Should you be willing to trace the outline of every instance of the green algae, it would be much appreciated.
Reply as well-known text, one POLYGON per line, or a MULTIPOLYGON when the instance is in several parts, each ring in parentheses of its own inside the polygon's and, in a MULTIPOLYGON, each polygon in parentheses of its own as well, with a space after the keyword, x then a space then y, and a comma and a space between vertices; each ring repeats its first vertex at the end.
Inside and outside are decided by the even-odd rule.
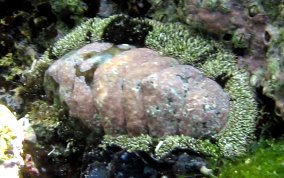
POLYGON ((269 177, 274 178, 279 178, 284 176, 284 154, 283 156, 284 148, 284 140, 282 139, 277 141, 276 140, 272 140, 260 141, 259 145, 254 151, 254 152, 241 158, 237 159, 233 161, 224 161, 223 165, 220 169, 220 175, 217 177, 224 178, 230 177, 247 178, 265 178, 269 177))
POLYGON ((16 81, 19 77, 26 69, 26 65, 30 65, 34 59, 35 56, 33 56, 23 55, 25 49, 17 49, 19 50, 18 53, 8 53, 4 56, 0 58, 0 63, 1 77, 2 77, 8 82, 16 81), (21 58, 18 57, 21 56, 21 58))
POLYGON ((158 140, 159 142, 156 147, 155 150, 155 156, 159 158, 160 158, 168 154, 173 148, 186 149, 190 149, 195 151, 200 154, 212 157, 214 159, 221 155, 220 150, 220 149, 211 143, 210 140, 204 140, 196 139, 188 136, 184 136, 183 135, 179 136, 167 136, 158 140))
POLYGON ((273 24, 277 26, 283 26, 284 24, 284 19, 283 21, 284 13, 284 0, 272 1, 261 0, 259 1, 267 15, 268 15, 269 19, 271 22, 273 24))
POLYGON ((50 104, 51 103, 41 100, 37 100, 32 102, 30 107, 30 111, 27 116, 28 117, 35 132, 38 138, 44 143, 49 143, 55 141, 56 143, 56 139, 61 138, 68 143, 68 139, 74 142, 74 139, 79 141, 80 139, 84 140, 83 138, 85 134, 90 132, 80 124, 76 119, 68 118, 67 119, 66 112, 62 106, 50 104))
POLYGON ((71 174, 78 178, 79 173, 73 171, 73 168, 76 169, 82 164, 81 160, 86 146, 86 135, 90 134, 89 130, 84 127, 74 118, 67 117, 67 116, 63 108, 52 104, 46 101, 41 100, 37 100, 28 104, 28 110, 30 110, 25 117, 25 118, 29 120, 31 127, 37 138, 35 142, 25 142, 24 149, 25 153, 31 154, 33 156, 35 165, 39 168, 40 167, 45 168, 45 172, 41 172, 41 176, 47 175, 48 177, 55 174, 60 175, 64 175, 70 177, 66 175, 71 173, 71 174))
POLYGON ((38 138, 44 142, 47 142, 51 140, 56 137, 56 131, 62 122, 59 118, 63 116, 63 110, 57 108, 52 105, 51 105, 46 102, 38 100, 38 101, 33 102, 31 105, 31 109, 32 109, 28 114, 33 128, 38 138))
POLYGON ((50 2, 51 6, 55 13, 59 13, 65 10, 67 10, 71 12, 71 14, 78 15, 82 15, 86 9, 87 8, 85 3, 83 1, 79 0, 51 0, 50 2))
POLYGON ((35 98, 37 98, 43 95, 43 80, 45 71, 53 61, 54 60, 50 57, 48 58, 47 56, 51 53, 47 50, 39 60, 35 60, 31 66, 31 68, 23 73, 24 81, 24 85, 20 86, 16 88, 17 94, 17 95, 22 96, 22 97, 28 99, 26 100, 31 100, 35 98))
POLYGON ((107 145, 118 145, 122 147, 123 148, 127 148, 127 150, 132 151, 140 150, 148 152, 149 152, 153 151, 151 150, 153 142, 152 138, 150 136, 146 135, 142 135, 135 137, 130 137, 126 135, 120 135, 116 137, 111 136, 109 135, 105 135, 101 144, 99 146, 105 149, 107 145))

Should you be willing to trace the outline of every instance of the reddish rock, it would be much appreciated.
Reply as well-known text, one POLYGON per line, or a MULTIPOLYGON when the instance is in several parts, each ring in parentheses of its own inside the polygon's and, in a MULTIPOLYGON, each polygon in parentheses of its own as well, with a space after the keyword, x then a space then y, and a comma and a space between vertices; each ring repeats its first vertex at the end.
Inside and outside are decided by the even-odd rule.
POLYGON ((158 53, 152 50, 144 48, 140 48, 124 52, 102 65, 96 70, 93 83, 94 93, 96 106, 103 122, 103 126, 106 133, 110 134, 127 133, 130 135, 138 135, 142 133, 147 133, 145 120, 143 103, 141 99, 140 84, 142 79, 154 72, 156 72, 168 67, 178 64, 175 59, 163 57, 159 57, 158 53))
POLYGON ((195 137, 204 137, 211 136, 219 132, 224 126, 227 121, 227 117, 229 112, 229 97, 217 83, 206 77, 198 70, 192 66, 180 65, 181 66, 171 67, 157 73, 155 73, 142 80, 142 89, 144 106, 148 117, 148 126, 150 135, 158 136, 171 135, 175 135, 179 134, 188 135, 195 137))
POLYGON ((45 88, 48 95, 52 95, 62 103, 66 104, 68 108, 70 116, 77 118, 88 127, 92 129, 102 128, 106 134, 114 135, 123 134, 134 136, 142 134, 147 134, 158 137, 168 135, 173 135, 182 134, 200 138, 201 137, 211 137, 220 131, 226 124, 230 107, 229 98, 228 94, 215 82, 203 75, 201 71, 191 66, 185 65, 179 65, 177 61, 173 58, 160 56, 159 53, 147 48, 125 49, 114 48, 109 44, 94 43, 72 52, 64 56, 49 67, 46 72, 45 83, 45 88), (125 51, 118 54, 116 54, 120 51, 125 51))
POLYGON ((123 91, 123 106, 125 114, 126 124, 128 134, 133 135, 137 135, 143 133, 147 133, 147 127, 145 127, 147 123, 147 118, 144 107, 144 103, 141 91, 141 80, 154 72, 158 72, 164 69, 169 67, 178 65, 178 63, 174 58, 163 57, 159 56, 146 61, 139 64, 139 62, 133 65, 129 66, 129 69, 133 69, 135 70, 130 70, 126 73, 125 77, 125 81, 123 91), (143 128, 141 127, 143 124, 143 128))
POLYGON ((47 94, 58 98, 60 102, 65 103, 68 107, 69 112, 70 116, 78 118, 84 123, 90 127, 97 127, 100 125, 95 118, 96 116, 96 109, 94 105, 94 102, 91 89, 87 82, 87 73, 83 72, 91 71, 93 76, 92 68, 95 62, 86 64, 87 59, 91 59, 97 53, 110 49, 113 45, 109 43, 93 43, 85 46, 76 51, 72 51, 56 61, 50 66, 46 72, 45 83, 45 89, 47 94))
POLYGON ((210 6, 206 6, 207 1, 186 0, 180 2, 179 6, 182 7, 182 20, 189 25, 205 31, 219 36, 225 40, 223 41, 229 41, 234 49, 239 50, 244 50, 244 54, 240 54, 238 62, 240 66, 245 67, 251 72, 254 73, 266 65, 266 61, 265 60, 267 44, 269 41, 270 32, 267 28, 267 17, 258 5, 249 1, 245 1, 241 2, 236 0, 230 0, 221 3, 209 2, 210 6), (213 3, 217 7, 211 7, 213 3), (252 12, 254 8, 256 12, 252 12))

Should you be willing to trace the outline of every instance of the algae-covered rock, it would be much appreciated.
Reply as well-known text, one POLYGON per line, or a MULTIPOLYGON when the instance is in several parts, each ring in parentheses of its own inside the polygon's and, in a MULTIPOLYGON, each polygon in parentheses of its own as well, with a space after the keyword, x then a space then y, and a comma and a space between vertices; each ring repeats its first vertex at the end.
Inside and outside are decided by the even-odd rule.
MULTIPOLYGON (((42 88, 44 72, 53 61, 62 57, 62 61, 75 54, 79 57, 77 63, 74 57, 69 59, 74 62, 65 69, 63 65, 57 68, 58 71, 72 71, 68 73, 69 79, 63 77, 65 75, 47 77, 45 82, 47 94, 55 98, 55 104, 73 108, 73 116, 80 117, 83 112, 87 118, 93 114, 92 120, 96 124, 89 124, 90 128, 100 122, 103 128, 108 128, 107 123, 113 128, 108 130, 112 135, 105 135, 101 145, 105 148, 114 143, 128 150, 147 149, 143 151, 154 153, 154 157, 161 158, 176 149, 187 150, 216 158, 224 157, 234 157, 245 153, 253 140, 257 114, 257 110, 253 91, 249 83, 249 74, 236 64, 235 57, 229 50, 213 39, 191 30, 187 26, 173 23, 161 23, 151 20, 132 19, 126 16, 113 16, 105 19, 94 18, 87 21, 50 47, 39 60, 35 61, 26 75, 26 81, 22 91, 26 91, 27 96, 34 93, 42 88), (121 127, 106 121, 107 117, 103 118, 105 122, 100 117, 96 117, 97 110, 90 110, 92 97, 88 97, 89 91, 94 83, 92 66, 97 72, 100 67, 109 62, 110 56, 104 54, 98 59, 92 59, 94 54, 89 52, 83 55, 77 55, 75 50, 79 49, 89 44, 102 41, 116 44, 127 43, 148 48, 168 57, 162 59, 171 61, 173 57, 181 64, 194 66, 201 70, 204 76, 216 81, 221 85, 220 90, 224 89, 230 99, 230 108, 225 126, 220 130, 212 132, 213 136, 204 135, 198 138, 191 136, 178 135, 159 137, 149 137, 149 135, 141 135, 144 137, 138 137, 126 135, 116 135, 121 127), (67 83, 66 87, 60 88, 55 79, 67 83), (68 106, 64 99, 74 100, 68 106), (88 105, 81 104, 84 107, 78 107, 82 101, 87 101, 88 105), (85 95, 80 95, 81 91, 87 91, 85 95), (90 111, 90 115, 86 114, 86 109, 90 111), (76 111, 81 114, 75 115, 76 111)), ((39 102, 35 108, 34 117, 30 120, 38 121, 38 133, 44 133, 48 131, 50 137, 43 142, 52 144, 44 147, 50 151, 50 157, 55 166, 66 158, 80 152, 84 146, 81 141, 87 136, 80 132, 88 129, 80 128, 69 112, 69 117, 63 116, 64 123, 62 122, 54 128, 49 129, 48 125, 41 126, 49 108, 48 102, 39 102), (55 143, 49 138, 57 138, 55 143)), ((128 73, 139 78, 140 69, 133 71, 129 68, 128 73)), ((130 105, 127 114, 132 117, 134 112, 134 105, 130 105)), ((134 120, 129 126, 134 128, 142 122, 134 120)), ((197 96, 203 97, 207 91, 202 89, 197 96)), ((103 115, 110 112, 107 107, 103 107, 106 111, 97 115, 103 115)), ((94 127, 96 133, 101 133, 100 127, 94 127)), ((130 102, 133 97, 129 95, 124 99, 130 102)), ((136 70, 143 63, 135 62, 136 70)), ((135 94, 136 89, 140 88, 135 85, 134 90, 127 90, 135 94)), ((100 134, 95 134, 96 140, 101 139, 100 134)), ((59 118, 47 117, 56 122, 59 118)), ((66 163, 63 167, 64 169, 72 164, 66 163)), ((102 92, 100 98, 104 98, 106 93, 102 92)), ((135 80, 128 85, 136 84, 135 80)), ((90 123, 87 119, 81 122, 90 123)), ((110 73, 117 71, 105 70, 110 73)), ((207 110, 212 107, 203 107, 207 110)), ((177 77, 180 81, 183 77, 177 77)), ((107 103, 112 104, 110 99, 107 103)), ((121 90, 124 87, 117 87, 121 90)), ((103 77, 107 82, 107 77, 103 77)), ((206 99, 201 101, 206 103, 206 99)), ((127 125, 122 127, 127 128, 127 125)))
POLYGON ((271 39, 272 37, 267 53, 267 65, 259 76, 261 76, 262 77, 258 80, 259 85, 263 86, 263 90, 262 90, 265 95, 271 98, 275 101, 275 113, 283 119, 284 119, 284 93, 283 95, 284 87, 284 81, 283 77, 284 69, 284 55, 283 57, 284 49, 283 47, 284 43, 284 28, 282 27, 283 28, 270 27, 271 32, 272 34, 271 39))
POLYGON ((262 93, 276 102, 274 107, 277 115, 283 118, 283 101, 282 97, 283 85, 282 79, 283 72, 279 69, 283 68, 283 53, 281 48, 283 28, 284 1, 267 1, 263 0, 247 1, 228 0, 200 1, 189 0, 187 1, 173 1, 169 0, 163 1, 157 1, 153 0, 149 1, 155 10, 149 12, 153 18, 170 22, 178 20, 188 24, 188 28, 194 28, 211 35, 217 35, 222 42, 230 45, 236 55, 239 65, 248 69, 251 75, 251 84, 262 89, 262 93), (166 15, 174 13, 174 20, 166 15), (160 14, 163 18, 159 18, 160 14), (171 6, 166 5, 171 4, 171 6))
MULTIPOLYGON (((17 45, 17 52, 9 53, 7 53, 4 57, 0 56, 0 60, 1 80, 5 80, 0 83, 5 82, 6 82, 10 84, 14 82, 12 81, 18 81, 23 72, 27 69, 27 66, 31 65, 33 60, 34 60, 37 55, 31 47, 22 45, 17 45)), ((1 84, 1 86, 6 86, 2 84, 1 84)))
POLYGON ((23 105, 23 99, 16 95, 15 92, 16 91, 10 90, 8 91, 4 89, 0 89, 0 103, 8 106, 14 111, 16 112, 20 111, 23 105))
MULTIPOLYGON (((169 0, 157 3, 157 10, 153 12, 153 16, 156 18, 157 14, 172 14, 170 9, 174 6, 175 14, 176 18, 174 18, 187 24, 189 28, 200 30, 208 34, 212 34, 218 36, 220 40, 230 45, 239 58, 238 61, 240 65, 247 68, 250 72, 254 73, 265 65, 265 60, 266 44, 269 39, 269 35, 266 34, 267 17, 257 1, 220 0, 212 0, 204 1, 188 0, 184 1, 182 0, 174 1, 169 0), (166 8, 158 8, 170 2, 172 6, 166 6, 166 8)), ((166 18, 167 21, 172 18, 166 18)))
MULTIPOLYGON (((80 166, 83 153, 86 146, 86 136, 90 133, 88 129, 74 119, 67 119, 64 110, 57 106, 42 100, 38 100, 30 103, 30 110, 23 119, 23 122, 29 121, 30 126, 26 128, 25 156, 26 156, 25 162, 26 162, 23 172, 26 176, 47 176, 54 175, 72 177, 70 176, 78 177, 80 173, 78 172, 74 172, 72 168, 77 168, 80 166)), ((100 134, 97 133, 96 136, 100 134)))
POLYGON ((276 26, 280 26, 280 27, 284 25, 283 16, 284 18, 284 2, 283 0, 275 1, 271 1, 259 0, 259 1, 263 8, 266 13, 266 14, 269 18, 270 23, 271 23, 276 26))
MULTIPOLYGON (((256 122, 256 105, 253 92, 249 82, 249 77, 248 72, 238 67, 235 60, 235 56, 230 53, 226 48, 216 41, 188 29, 188 27, 178 24, 164 24, 150 20, 146 20, 132 19, 125 16, 114 16, 104 19, 95 18, 84 23, 60 40, 49 50, 44 55, 38 62, 50 61, 50 59, 58 58, 70 51, 81 47, 90 42, 103 41, 118 43, 128 43, 142 46, 144 45, 165 55, 174 56, 181 64, 190 64, 196 66, 212 79, 220 82, 231 98, 231 103, 228 121, 224 128, 216 136, 214 143, 212 143, 208 140, 193 139, 192 137, 184 137, 171 140, 166 137, 164 142, 159 146, 157 150, 163 150, 160 156, 166 153, 170 150, 180 145, 183 149, 191 148, 198 152, 202 152, 207 154, 216 156, 221 155, 229 157, 237 156, 246 152, 247 146, 253 141, 256 122)), ((30 71, 31 77, 37 70, 37 64, 35 64, 34 70, 30 71)))
POLYGON ((21 156, 22 150, 22 143, 24 139, 24 136, 23 129, 20 124, 17 120, 16 118, 6 106, 2 105, 0 105, 0 174, 14 178, 20 177, 19 175, 19 171, 20 167, 24 164, 23 160, 21 156))
POLYGON ((38 138, 43 142, 47 142, 57 137, 57 131, 62 121, 63 112, 61 108, 57 108, 42 101, 34 101, 31 106, 31 111, 24 117, 29 120, 33 129, 36 134, 37 138, 38 138))
MULTIPOLYGON (((233 157, 243 154, 254 138, 254 132, 256 124, 257 110, 253 91, 249 83, 249 74, 240 68, 244 66, 249 68, 256 78, 256 83, 251 78, 251 84, 262 87, 264 94, 274 99, 280 109, 276 112, 283 117, 283 78, 281 48, 281 37, 277 43, 278 33, 273 33, 266 27, 267 17, 262 13, 267 12, 270 19, 274 25, 281 25, 282 9, 282 1, 277 2, 224 0, 204 1, 167 1, 149 0, 147 1, 121 1, 122 4, 126 4, 134 8, 135 13, 140 11, 148 2, 152 3, 151 12, 155 11, 157 6, 161 11, 154 14, 154 18, 166 21, 176 22, 178 18, 189 25, 161 23, 151 20, 132 19, 124 16, 115 16, 104 19, 91 19, 79 26, 48 49, 40 59, 34 61, 32 66, 25 76, 24 84, 19 91, 29 99, 31 95, 36 98, 44 98, 42 87, 44 72, 53 61, 74 50, 93 42, 101 41, 117 43, 128 43, 140 46, 146 46, 170 58, 175 57, 181 64, 189 64, 199 68, 206 76, 218 82, 223 88, 230 99, 230 108, 227 119, 225 127, 221 123, 215 127, 216 131, 209 133, 215 135, 207 140, 208 133, 207 126, 198 134, 203 138, 195 139, 196 135, 188 136, 168 136, 161 138, 138 137, 131 137, 124 135, 120 137, 107 135, 102 142, 109 144, 114 143, 130 150, 136 150, 140 148, 146 148, 152 152, 155 147, 156 156, 161 157, 168 153, 175 148, 189 149, 209 155, 233 157), (188 29, 191 28, 202 29, 206 34, 219 37, 219 40, 229 44, 233 51, 237 55, 240 66, 236 66, 236 56, 216 41, 188 29), (267 62, 265 54, 270 58, 267 62), (269 52, 266 54, 267 44, 269 52)), ((102 127, 110 133, 127 133, 131 136, 141 132, 148 132, 148 128, 140 127, 146 122, 134 119, 143 115, 142 103, 138 100, 142 97, 137 90, 141 90, 139 83, 138 76, 139 70, 127 70, 129 81, 112 88, 111 93, 119 95, 115 87, 123 89, 123 105, 117 97, 109 97, 100 108, 103 112, 99 113, 93 96, 92 87, 93 68, 97 69, 105 58, 94 63, 93 59, 81 61, 66 68, 60 66, 56 69, 64 73, 71 71, 68 79, 62 77, 60 78, 69 84, 60 89, 53 77, 46 78, 45 85, 57 105, 65 105, 69 110, 69 116, 78 118, 83 117, 82 122, 91 127, 100 128, 101 119, 98 115, 113 116, 110 123, 107 118, 102 127), (112 112, 110 108, 123 109, 124 113, 112 112), (121 120, 115 120, 116 114, 123 116, 121 120), (133 80, 134 76, 138 78, 133 80)), ((86 1, 69 0, 65 5, 62 1, 52 1, 52 7, 45 0, 31 3, 38 7, 34 14, 42 16, 28 21, 36 29, 43 29, 42 33, 47 33, 53 37, 59 37, 67 25, 55 24, 55 19, 63 19, 69 27, 78 22, 86 9, 86 1), (51 8, 57 14, 45 19, 46 14, 51 8), (72 11, 75 15, 65 15, 72 11), (41 8, 49 10, 41 12, 41 8)), ((59 115, 42 112, 48 110, 56 112, 58 108, 47 103, 38 102, 34 106, 33 118, 42 136, 47 135, 44 131, 48 130, 48 135, 60 131, 60 127, 73 120, 69 118, 64 124, 58 119, 59 115), (45 114, 49 115, 46 120, 41 117, 45 114)), ((192 92, 198 109, 194 110, 205 118, 211 114, 219 116, 218 108, 222 107, 221 100, 216 104, 216 99, 203 100, 208 93, 215 94, 219 92, 200 90, 192 92), (208 112, 207 104, 213 107, 214 112, 208 112)), ((49 44, 41 36, 26 29, 24 24, 20 29, 21 33, 32 41, 45 47, 49 44)), ((170 114, 176 115, 177 106, 171 107, 172 97, 168 101, 170 106, 164 105, 154 108, 158 111, 165 110, 170 114)), ((16 67, 4 72, 12 81, 22 73, 22 67, 19 72, 16 67)), ((163 96, 159 96, 164 85, 159 86, 156 97, 166 99, 170 96, 175 95, 177 90, 164 92, 163 96)), ((55 151, 50 152, 60 155, 66 153, 61 146, 56 145, 55 151)), ((100 99, 104 98, 104 89, 111 86, 107 81, 100 93, 100 99)), ((68 151, 67 145, 77 144, 70 139, 63 144, 68 151)), ((169 117, 163 129, 167 129, 173 121, 169 117)), ((152 130, 161 129, 159 121, 157 125, 153 124, 152 130)), ((147 109, 153 110, 152 101, 147 109)), ((1 19, 1 23, 5 24, 8 19, 1 19)), ((12 58, 8 52, 5 59, 12 58)), ((72 133, 69 128, 63 132, 72 133)), ((149 81, 158 83, 165 80, 149 81)), ((3 46, 8 47, 5 40, 3 46)), ((10 38, 4 35, 4 40, 10 38)), ((121 75, 115 79, 122 79, 121 75)), ((60 134, 54 135, 60 138, 60 134)), ((141 64, 138 62, 133 66, 141 64)), ((155 113, 155 117, 160 113, 155 113)), ((104 3, 109 1, 100 1, 104 3)))

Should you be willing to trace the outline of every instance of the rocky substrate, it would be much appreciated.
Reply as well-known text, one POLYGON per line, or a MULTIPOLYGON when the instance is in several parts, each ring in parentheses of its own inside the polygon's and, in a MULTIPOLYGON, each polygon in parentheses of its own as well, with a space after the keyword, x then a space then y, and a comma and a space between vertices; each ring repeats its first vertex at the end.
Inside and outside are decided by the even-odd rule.
POLYGON ((187 135, 197 138, 212 137, 216 134, 223 128, 227 121, 227 117, 230 109, 230 100, 229 96, 218 83, 204 76, 202 72, 192 66, 186 65, 181 65, 173 58, 161 56, 156 52, 150 49, 144 48, 137 48, 129 47, 126 51, 122 46, 115 48, 111 43, 92 43, 65 55, 50 66, 46 72, 45 81, 45 86, 46 92, 49 96, 54 97, 57 103, 63 103, 67 105, 70 116, 77 118, 91 129, 102 128, 106 134, 114 135, 123 134, 127 134, 131 136, 137 136, 143 134, 148 134, 152 136, 159 137, 169 135, 187 135), (118 50, 124 52, 117 54, 118 50))

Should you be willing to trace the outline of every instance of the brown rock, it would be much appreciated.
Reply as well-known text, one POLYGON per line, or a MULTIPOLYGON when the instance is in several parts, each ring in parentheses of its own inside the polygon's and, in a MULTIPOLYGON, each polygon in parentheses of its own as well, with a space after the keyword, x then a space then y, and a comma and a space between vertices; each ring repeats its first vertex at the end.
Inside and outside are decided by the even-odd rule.
POLYGON ((257 4, 253 4, 249 1, 245 1, 241 2, 236 0, 230 0, 218 4, 213 2, 208 3, 217 5, 217 7, 206 6, 207 1, 202 2, 194 0, 181 1, 180 7, 182 7, 183 14, 181 18, 189 25, 205 31, 219 36, 228 42, 229 41, 234 49, 241 49, 245 50, 244 55, 240 55, 238 62, 240 66, 245 67, 251 72, 254 73, 266 65, 265 60, 267 44, 269 40, 265 39, 270 32, 267 29, 267 17, 257 4), (256 8, 258 12, 251 12, 251 10, 256 8))
POLYGON ((61 58, 56 61, 50 66, 46 72, 45 83, 45 89, 47 94, 52 95, 59 98, 60 102, 65 103, 68 107, 69 112, 70 116, 78 118, 84 123, 90 127, 98 127, 99 124, 95 118, 96 116, 96 110, 91 89, 87 82, 87 73, 82 73, 84 72, 91 71, 93 74, 92 69, 95 61, 92 63, 89 62, 86 64, 87 59, 92 59, 91 57, 97 53, 110 49, 113 45, 109 43, 93 43, 85 46, 81 48, 76 51, 72 51, 65 55, 61 58))
POLYGON ((177 64, 177 61, 171 58, 159 57, 158 53, 152 50, 144 48, 140 48, 124 52, 102 65, 96 70, 94 80, 94 93, 96 106, 102 119, 105 132, 110 134, 127 133, 130 135, 137 135, 146 132, 145 122, 146 122, 143 103, 141 99, 140 86, 141 79, 152 73, 171 66, 177 64))
POLYGON ((157 73, 151 75, 142 80, 142 89, 144 106, 148 117, 148 126, 150 135, 159 136, 183 134, 184 135, 189 135, 195 137, 206 137, 211 136, 219 132, 223 127, 227 121, 227 117, 229 112, 229 97, 217 83, 206 77, 198 70, 190 66, 184 65, 173 67, 171 67, 157 73))
POLYGON ((76 51, 71 52, 52 64, 46 72, 45 83, 45 87, 47 94, 59 99, 60 103, 66 103, 70 116, 77 118, 88 127, 92 129, 103 128, 105 133, 113 135, 124 134, 135 136, 142 134, 148 134, 159 137, 161 136, 182 134, 200 138, 201 137, 211 137, 216 134, 223 128, 226 123, 230 105, 228 96, 217 83, 206 77, 197 69, 191 66, 183 65, 179 65, 175 59, 168 57, 163 57, 153 50, 145 48, 138 48, 134 49, 128 48, 127 51, 121 52, 127 49, 122 49, 114 48, 110 43, 94 43, 86 46, 76 51))
POLYGON ((164 57, 156 57, 139 64, 139 62, 134 66, 130 66, 129 69, 134 69, 128 71, 125 76, 125 81, 123 89, 123 107, 125 115, 127 131, 128 135, 138 135, 142 133, 147 133, 146 123, 147 119, 144 108, 144 105, 141 90, 141 80, 154 72, 158 72, 168 67, 178 64, 176 60, 172 58, 164 57))

